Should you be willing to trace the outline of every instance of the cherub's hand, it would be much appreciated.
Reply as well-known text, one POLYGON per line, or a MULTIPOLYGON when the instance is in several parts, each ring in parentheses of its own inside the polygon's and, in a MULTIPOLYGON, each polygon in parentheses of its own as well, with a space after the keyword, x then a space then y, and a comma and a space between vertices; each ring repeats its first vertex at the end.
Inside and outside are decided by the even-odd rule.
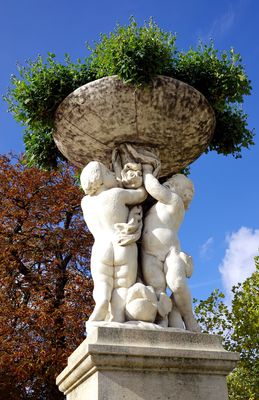
POLYGON ((152 175, 153 171, 153 166, 150 164, 143 164, 143 174, 151 173, 152 175))

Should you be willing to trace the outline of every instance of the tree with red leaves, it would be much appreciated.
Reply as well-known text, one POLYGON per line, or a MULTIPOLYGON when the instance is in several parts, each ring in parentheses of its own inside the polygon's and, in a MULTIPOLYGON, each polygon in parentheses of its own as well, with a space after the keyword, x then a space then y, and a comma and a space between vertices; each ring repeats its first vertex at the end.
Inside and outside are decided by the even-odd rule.
POLYGON ((0 156, 0 290, 1 313, 0 336, 1 341, 0 358, 0 398, 7 400, 19 399, 56 400, 65 398, 55 385, 55 377, 66 366, 67 358, 84 338, 84 324, 93 309, 92 290, 92 282, 89 269, 90 247, 92 240, 83 220, 80 205, 82 193, 75 183, 74 172, 71 167, 63 165, 57 171, 48 172, 28 167, 18 160, 14 161, 11 157, 0 156))

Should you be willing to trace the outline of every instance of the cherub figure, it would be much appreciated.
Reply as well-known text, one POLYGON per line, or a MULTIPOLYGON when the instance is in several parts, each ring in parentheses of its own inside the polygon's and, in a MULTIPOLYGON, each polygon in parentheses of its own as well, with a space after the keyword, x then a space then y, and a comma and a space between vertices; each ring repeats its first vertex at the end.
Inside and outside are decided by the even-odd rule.
POLYGON ((144 201, 147 195, 145 190, 142 186, 137 189, 125 189, 119 187, 114 174, 100 162, 94 161, 88 164, 83 170, 81 174, 81 184, 86 195, 82 200, 81 204, 85 220, 89 229, 93 235, 95 240, 92 250, 91 259, 91 270, 94 283, 94 287, 93 296, 96 303, 95 308, 90 318, 91 321, 103 321, 108 317, 109 306, 110 306, 111 321, 124 322, 125 318, 125 305, 128 288, 136 282, 137 270, 137 247, 135 241, 125 245, 118 244, 117 230, 116 225, 128 222, 129 214, 129 206, 136 205, 144 201))
MULTIPOLYGON (((200 329, 193 315, 191 297, 186 280, 186 276, 190 276, 192 272, 192 258, 181 251, 178 236, 178 231, 195 191, 192 183, 188 178, 181 174, 176 174, 162 185, 153 175, 151 165, 143 165, 144 184, 147 191, 158 202, 150 208, 145 217, 142 238, 142 269, 144 278, 147 285, 153 286, 158 298, 165 293, 167 285, 172 290, 174 307, 172 313, 177 308, 183 320, 187 330, 199 332, 200 329)), ((175 318, 169 316, 169 321, 175 318)))
MULTIPOLYGON (((121 245, 126 245, 130 243, 135 242, 140 238, 143 224, 142 223, 142 208, 139 204, 131 208, 128 217, 128 221, 125 223, 120 223, 116 224, 116 230, 118 243, 121 245)), ((137 189, 143 185, 142 166, 140 163, 135 163, 131 162, 125 164, 123 168, 119 168, 115 166, 116 179, 120 187, 123 187, 129 189, 137 189)))
POLYGON ((121 171, 121 179, 117 178, 118 181, 119 179, 121 183, 124 188, 127 188, 136 189, 142 186, 143 185, 142 166, 140 163, 136 163, 130 162, 132 163, 126 163, 121 171))

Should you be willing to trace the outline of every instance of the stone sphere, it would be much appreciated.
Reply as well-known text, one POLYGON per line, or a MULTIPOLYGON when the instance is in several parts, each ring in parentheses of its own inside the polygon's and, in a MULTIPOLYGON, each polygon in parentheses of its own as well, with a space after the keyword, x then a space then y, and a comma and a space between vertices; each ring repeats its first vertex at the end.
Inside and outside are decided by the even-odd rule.
POLYGON ((83 168, 90 160, 98 160, 109 166, 113 149, 123 143, 130 143, 140 146, 152 148, 159 152, 161 163, 160 177, 178 172, 199 157, 206 149, 211 140, 215 126, 215 118, 213 110, 204 96, 194 88, 178 80, 164 76, 157 76, 147 86, 137 87, 126 84, 116 76, 110 76, 89 83, 72 92, 59 106, 56 113, 54 139, 60 151, 75 165, 83 168))

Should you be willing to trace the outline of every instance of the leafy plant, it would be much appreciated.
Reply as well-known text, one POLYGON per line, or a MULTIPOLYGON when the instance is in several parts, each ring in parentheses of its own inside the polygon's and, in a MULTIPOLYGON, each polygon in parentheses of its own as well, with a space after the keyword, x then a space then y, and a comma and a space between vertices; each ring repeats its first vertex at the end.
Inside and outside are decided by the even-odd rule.
POLYGON ((242 148, 249 148, 253 143, 253 132, 247 128, 247 116, 243 111, 241 106, 245 95, 250 95, 251 86, 244 69, 240 55, 235 53, 233 49, 228 52, 219 53, 214 47, 212 42, 208 45, 199 44, 197 48, 184 52, 178 51, 176 47, 176 35, 164 32, 151 20, 142 27, 138 27, 135 21, 132 17, 128 26, 117 25, 116 30, 108 35, 102 34, 100 41, 95 44, 88 59, 74 63, 66 55, 65 64, 57 62, 53 53, 49 53, 45 62, 40 56, 34 61, 29 61, 25 67, 19 67, 20 77, 12 76, 12 84, 5 98, 9 105, 9 109, 14 115, 15 119, 26 127, 25 134, 25 142, 28 165, 36 165, 46 168, 54 166, 62 156, 55 146, 52 135, 55 113, 58 106, 67 95, 80 86, 96 79, 112 75, 117 75, 127 84, 139 86, 149 84, 153 77, 158 74, 165 75, 181 80, 191 85, 205 95, 214 110, 216 117, 216 127, 214 135, 207 151, 214 150, 223 155, 231 154, 236 158, 241 157, 242 148))
POLYGON ((18 67, 20 77, 12 76, 11 80, 12 86, 5 97, 9 106, 9 111, 13 113, 15 119, 26 127, 24 137, 28 165, 32 166, 36 165, 48 169, 56 166, 59 159, 64 159, 63 155, 59 152, 54 142, 52 135, 55 113, 58 106, 67 95, 82 85, 95 79, 90 70, 88 60, 80 61, 76 63, 71 62, 70 57, 66 55, 64 65, 56 61, 55 54, 49 53, 45 63, 41 56, 38 56, 35 61, 28 60, 27 66, 18 67))
POLYGON ((219 290, 214 290, 207 300, 194 300, 195 306, 195 313, 203 332, 218 334, 222 335, 224 348, 229 351, 240 352, 240 360, 235 369, 228 377, 229 400, 255 400, 259 398, 259 344, 258 340, 259 322, 258 294, 259 282, 259 257, 255 257, 255 263, 256 271, 240 285, 240 283, 232 288, 233 297, 231 310, 224 304, 224 294, 220 293, 219 290))
POLYGON ((185 53, 176 53, 172 69, 167 75, 183 81, 194 87, 202 93, 207 99, 214 110, 216 118, 216 126, 213 138, 209 146, 208 150, 213 150, 225 155, 232 154, 237 158, 241 157, 241 151, 242 147, 248 148, 254 144, 253 139, 253 132, 247 129, 247 116, 240 106, 243 101, 244 96, 250 94, 251 88, 250 82, 246 76, 240 55, 235 53, 233 48, 228 52, 225 51, 221 53, 216 50, 212 41, 209 45, 199 44, 196 50, 192 49, 185 53))
POLYGON ((102 34, 100 43, 96 43, 95 48, 88 48, 92 51, 91 60, 91 68, 98 78, 106 76, 117 75, 122 78, 124 82, 139 85, 150 82, 153 77, 158 74, 166 75, 170 71, 176 49, 175 46, 176 36, 162 31, 151 19, 148 25, 142 27, 138 27, 136 21, 132 18, 130 24, 125 27, 117 25, 116 30, 108 35, 102 34))

